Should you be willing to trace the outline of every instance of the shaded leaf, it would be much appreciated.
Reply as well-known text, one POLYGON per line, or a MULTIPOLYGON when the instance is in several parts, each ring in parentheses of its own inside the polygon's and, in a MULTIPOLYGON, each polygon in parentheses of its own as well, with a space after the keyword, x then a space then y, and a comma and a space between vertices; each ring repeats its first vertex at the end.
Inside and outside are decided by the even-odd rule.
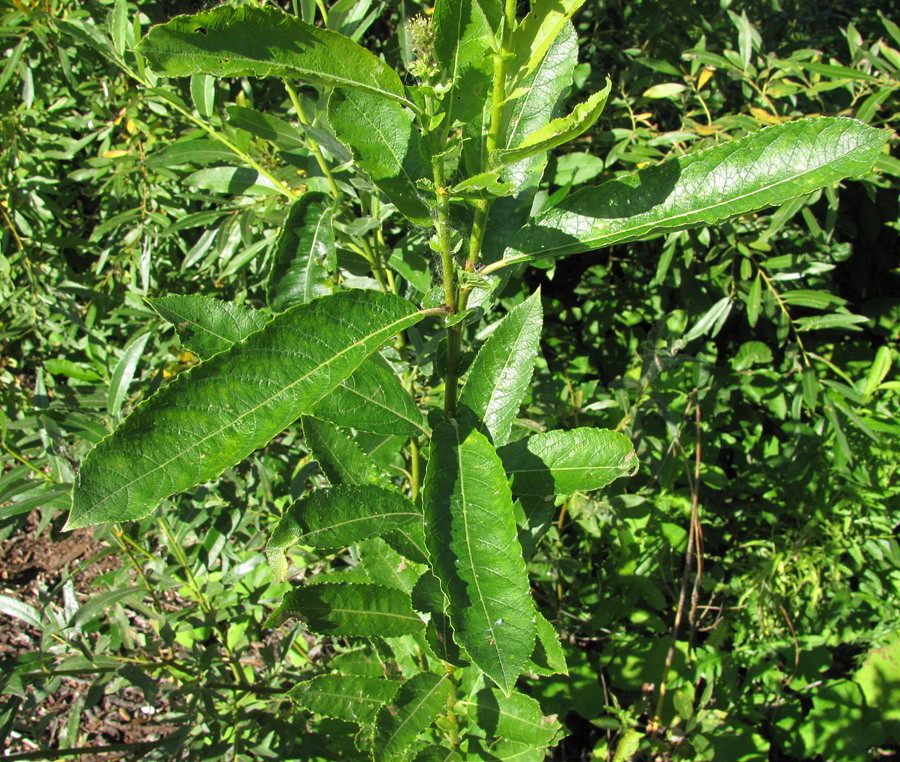
POLYGON ((619 477, 632 474, 637 464, 632 443, 623 434, 605 429, 581 428, 567 431, 558 430, 535 435, 509 444, 499 449, 498 453, 511 480, 513 494, 542 497, 553 495, 568 495, 576 492, 600 489, 619 477))
POLYGON ((497 453, 484 435, 474 429, 462 430, 456 422, 442 422, 434 431, 430 458, 426 470, 423 506, 426 541, 433 571, 449 601, 449 613, 457 642, 466 649, 474 663, 507 692, 511 689, 533 647, 535 635, 533 616, 534 612, 525 565, 518 540, 509 486, 497 453))
POLYGON ((332 279, 337 263, 333 223, 333 201, 323 193, 312 192, 306 194, 291 205, 278 237, 267 284, 267 302, 276 313, 326 294, 332 291, 332 279))
POLYGON ((391 699, 401 685, 400 681, 374 677, 338 675, 340 674, 318 676, 295 685, 288 693, 289 697, 304 708, 316 714, 366 725, 373 723, 380 708, 391 699))
POLYGON ((518 692, 512 692, 508 697, 491 687, 486 687, 473 696, 476 701, 468 704, 468 713, 478 726, 491 736, 518 742, 543 750, 549 745, 561 728, 555 717, 544 717, 537 700, 518 692))
POLYGON ((321 581, 297 587, 285 594, 281 604, 268 618, 266 626, 278 626, 288 618, 295 617, 302 619, 311 632, 340 637, 393 637, 415 633, 425 628, 424 624, 411 607, 409 595, 395 588, 369 583, 334 581, 327 582, 320 576, 321 581))
POLYGON ((393 370, 381 356, 376 354, 367 359, 354 374, 344 381, 333 394, 323 399, 315 408, 315 414, 341 426, 379 434, 392 434, 415 436, 426 432, 424 416, 393 370))
POLYGON ((404 216, 418 225, 429 225, 431 221, 429 208, 416 185, 416 181, 430 177, 430 166, 422 151, 418 130, 415 126, 412 115, 397 103, 362 92, 349 92, 336 90, 328 100, 328 118, 338 138, 349 146, 356 162, 404 216))
POLYGON ((235 105, 226 107, 229 122, 232 126, 245 130, 256 136, 269 141, 279 148, 285 150, 306 150, 306 144, 303 133, 288 122, 278 117, 260 112, 254 109, 235 105))
POLYGON ((452 685, 449 674, 438 675, 428 672, 421 672, 408 680, 401 686, 390 703, 380 709, 375 720, 375 731, 373 749, 375 761, 399 759, 420 733, 427 728, 444 708, 451 695, 452 685))
POLYGON ((410 500, 397 492, 370 485, 341 485, 330 489, 316 490, 294 503, 283 516, 269 540, 268 547, 283 549, 295 544, 300 544, 323 548, 341 548, 370 537, 375 537, 417 520, 421 522, 422 517, 410 500))
POLYGON ((347 484, 388 486, 380 471, 353 438, 329 422, 323 421, 313 417, 304 417, 302 423, 305 440, 323 471, 333 485, 347 484))

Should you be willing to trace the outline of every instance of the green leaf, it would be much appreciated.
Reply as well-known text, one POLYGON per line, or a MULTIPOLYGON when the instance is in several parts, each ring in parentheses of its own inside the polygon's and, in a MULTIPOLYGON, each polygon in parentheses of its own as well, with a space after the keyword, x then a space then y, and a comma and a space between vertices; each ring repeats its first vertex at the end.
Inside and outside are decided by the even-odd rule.
POLYGON ((479 116, 486 101, 490 100, 492 73, 493 44, 502 19, 502 8, 497 0, 436 0, 432 17, 434 32, 434 49, 435 57, 450 88, 442 100, 448 127, 459 121, 466 122, 479 116))
POLYGON ((209 297, 192 295, 170 295, 162 297, 146 299, 147 303, 164 319, 174 324, 184 347, 205 359, 225 350, 262 328, 269 322, 270 317, 264 313, 233 303, 209 297))
POLYGON ((449 674, 437 675, 430 672, 421 672, 405 682, 396 693, 390 704, 381 708, 376 717, 373 749, 375 762, 400 759, 419 734, 427 728, 444 708, 451 695, 453 687, 449 674))
POLYGON ((411 607, 409 595, 395 588, 375 584, 337 581, 326 582, 320 576, 320 582, 303 585, 286 593, 281 604, 268 618, 266 626, 278 626, 290 617, 302 618, 310 632, 339 637, 395 637, 415 633, 424 629, 424 623, 411 607))
POLYGON ((291 205, 278 237, 267 284, 267 302, 274 311, 280 312, 292 306, 310 301, 316 297, 326 295, 332 291, 332 280, 337 264, 333 223, 333 201, 323 193, 312 192, 306 194, 291 205))
POLYGON ((529 75, 540 63, 551 46, 563 30, 575 12, 583 5, 585 0, 558 0, 554 2, 534 3, 530 11, 511 35, 511 45, 515 58, 510 70, 516 72, 520 81, 529 75))
POLYGON ((278 117, 260 112, 252 108, 231 105, 226 108, 229 123, 234 127, 245 130, 256 136, 269 141, 282 150, 305 150, 307 146, 303 133, 288 122, 278 117))
POLYGON ((442 661, 457 666, 465 666, 467 662, 455 640, 452 627, 448 615, 449 602, 441 590, 440 582, 430 571, 426 571, 418 579, 412 591, 412 604, 416 610, 429 614, 430 620, 426 627, 426 639, 434 654, 442 661))
POLYGON ((900 631, 895 631, 881 647, 871 649, 866 655, 862 665, 853 676, 854 681, 858 684, 865 698, 867 706, 879 713, 880 719, 889 739, 893 743, 900 743, 900 631))
POLYGON ((632 444, 624 434, 604 429, 579 428, 567 431, 557 430, 535 435, 509 444, 499 449, 498 453, 511 480, 513 494, 544 497, 554 495, 568 495, 576 492, 600 489, 619 477, 633 474, 637 463, 632 444))
POLYGON ((232 151, 226 148, 218 141, 205 139, 187 139, 173 142, 165 146, 160 150, 150 154, 144 162, 147 167, 156 168, 164 168, 191 163, 202 164, 237 161, 237 157, 232 151))
POLYGON ((879 154, 889 134, 847 118, 813 118, 764 129, 747 137, 681 157, 595 187, 581 189, 539 215, 515 236, 507 256, 514 261, 526 261, 537 257, 562 256, 694 226, 712 224, 733 216, 753 212, 869 171, 879 154))
POLYGON ((316 490, 294 503, 283 516, 269 540, 267 549, 283 549, 295 544, 300 544, 323 548, 341 548, 370 537, 380 536, 414 521, 422 521, 422 515, 408 498, 394 491, 371 485, 340 485, 330 489, 316 490))
POLYGON ((254 170, 244 167, 218 166, 199 170, 187 176, 183 181, 185 185, 214 193, 241 195, 262 195, 281 193, 270 180, 254 170))
POLYGON ((116 416, 120 411, 128 392, 129 387, 134 377, 138 362, 151 335, 148 331, 134 337, 129 341, 124 350, 112 373, 107 396, 107 410, 111 416, 116 416))
POLYGON ((351 436, 332 424, 314 417, 305 416, 302 420, 302 424, 305 440, 323 471, 333 485, 347 484, 387 486, 387 482, 378 468, 351 436))
MULTIPOLYGON (((525 93, 504 105, 500 140, 497 149, 513 148, 528 134, 538 129, 560 114, 565 104, 566 94, 571 86, 578 55, 577 34, 569 23, 563 29, 539 65, 522 83, 525 93)), ((511 184, 516 196, 498 199, 491 205, 483 249, 483 261, 492 262, 502 257, 512 238, 530 218, 534 195, 543 175, 548 155, 543 153, 503 166, 501 179, 511 184)), ((465 162, 471 173, 483 171, 480 163, 487 160, 480 152, 485 143, 477 133, 478 140, 470 139, 470 134, 477 126, 477 120, 473 120, 473 126, 463 130, 466 138, 462 148, 465 162)))
POLYGON ((750 326, 754 327, 758 319, 761 307, 761 297, 762 279, 758 272, 751 285, 746 302, 747 319, 750 326))
POLYGON ((205 118, 209 118, 214 111, 215 101, 215 81, 213 77, 205 74, 193 74, 190 80, 190 88, 191 98, 195 108, 200 115, 205 118))
POLYGON ((340 34, 308 24, 275 8, 246 6, 223 6, 190 16, 178 16, 167 23, 152 27, 137 49, 159 73, 169 76, 185 76, 202 73, 220 77, 246 76, 295 78, 316 85, 355 89, 407 104, 403 86, 397 73, 364 48, 340 34))
POLYGON ((539 291, 512 309, 486 341, 477 354, 460 395, 459 402, 473 411, 485 427, 496 447, 506 443, 533 372, 542 326, 542 315, 539 291))
POLYGON ((368 359, 330 395, 324 398, 315 408, 315 415, 344 427, 380 434, 391 434, 414 436, 426 433, 424 417, 394 371, 380 355, 375 354, 368 359))
POLYGON ((338 138, 349 146, 358 165, 398 209, 403 215, 416 224, 425 226, 431 223, 429 207, 416 186, 417 181, 430 177, 430 165, 423 154, 418 130, 410 113, 397 103, 364 93, 335 90, 328 102, 328 118, 338 138))
POLYGON ((399 680, 391 680, 377 677, 351 676, 332 674, 318 676, 310 680, 304 681, 291 688, 288 694, 291 699, 306 709, 316 714, 365 725, 373 723, 380 708, 394 696, 401 684, 399 680))
POLYGON ((276 317, 260 331, 180 375, 137 408, 112 435, 99 443, 88 455, 77 474, 68 529, 104 522, 133 520, 147 516, 162 499, 213 478, 263 445, 314 405, 390 337, 421 319, 412 305, 399 297, 368 291, 348 291, 298 306, 276 317))
POLYGON ((514 691, 508 697, 490 687, 486 687, 474 695, 474 702, 468 703, 467 711, 473 722, 488 734, 488 738, 501 738, 522 743, 530 747, 545 749, 549 746, 561 728, 555 716, 547 717, 543 715, 538 701, 524 694, 514 691))
POLYGON ((567 676, 568 670, 564 652, 557 633, 554 627, 541 613, 537 611, 536 622, 537 639, 534 651, 527 669, 543 676, 548 676, 558 674, 567 676))
POLYGON ((17 619, 38 630, 42 630, 42 625, 40 612, 32 606, 16 598, 9 596, 0 594, 0 613, 7 616, 17 619))
POLYGON ((685 343, 692 341, 708 334, 712 337, 716 336, 723 326, 732 309, 733 304, 730 297, 726 296, 714 303, 698 320, 687 333, 683 339, 685 343))
POLYGON ((57 375, 63 375, 76 381, 91 382, 101 381, 102 377, 93 369, 82 364, 63 358, 53 358, 46 360, 43 364, 45 369, 52 374, 57 375))
POLYGON ((892 364, 892 354, 890 346, 882 345, 877 351, 864 383, 862 393, 864 397, 869 397, 877 390, 890 371, 892 364))
POLYGON ((589 129, 598 119, 605 105, 611 89, 611 80, 607 79, 606 88, 595 93, 582 103, 577 105, 568 115, 554 120, 527 135, 516 147, 495 151, 492 158, 498 163, 507 163, 520 160, 547 151, 571 141, 589 129))
POLYGON ((449 601, 449 613, 457 642, 467 650, 473 662, 506 692, 510 691, 533 648, 535 636, 534 612, 525 565, 517 536, 512 499, 500 459, 487 438, 475 429, 463 430, 454 422, 443 422, 435 428, 425 478, 423 508, 426 540, 433 571, 449 601))

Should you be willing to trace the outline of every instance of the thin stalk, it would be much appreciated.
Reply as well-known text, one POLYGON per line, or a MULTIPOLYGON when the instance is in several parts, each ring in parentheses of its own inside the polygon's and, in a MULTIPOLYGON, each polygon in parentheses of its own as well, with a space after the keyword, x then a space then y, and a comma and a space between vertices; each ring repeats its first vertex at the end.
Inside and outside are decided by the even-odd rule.
MULTIPOLYGON (((312 140, 308 138, 304 131, 304 142, 307 148, 313 156, 328 184, 330 192, 335 200, 340 199, 342 193, 337 185, 327 161, 326 161, 317 144, 312 140)), ((310 125, 303 111, 297 94, 294 88, 285 80, 284 85, 297 115, 297 119, 303 127, 309 127, 310 125)))

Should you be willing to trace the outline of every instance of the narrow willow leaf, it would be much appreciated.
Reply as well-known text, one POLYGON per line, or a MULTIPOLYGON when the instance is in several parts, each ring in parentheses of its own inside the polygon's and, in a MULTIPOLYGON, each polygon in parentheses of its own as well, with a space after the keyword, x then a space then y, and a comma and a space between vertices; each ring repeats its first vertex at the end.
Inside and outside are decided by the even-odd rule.
POLYGON ((430 165, 423 154, 418 130, 410 113, 397 103, 365 93, 336 90, 328 100, 328 118, 338 138, 349 146, 359 168, 363 170, 405 217, 419 225, 430 225, 430 208, 416 186, 417 181, 430 177, 430 165))
POLYGON ((351 88, 408 104, 403 86, 397 73, 364 48, 340 34, 311 25, 276 9, 244 5, 240 7, 222 6, 190 16, 179 16, 150 30, 137 48, 157 72, 169 76, 184 76, 201 73, 222 77, 246 76, 295 78, 316 85, 351 88))
POLYGON ((534 3, 531 10, 512 34, 511 46, 515 56, 514 62, 509 70, 517 72, 520 82, 537 68, 547 52, 576 11, 584 4, 585 0, 559 0, 556 2, 534 3))
POLYGON ((540 292, 537 292, 522 303, 513 308, 480 349, 472 365, 460 396, 460 404, 472 410, 481 421, 496 447, 506 443, 532 375, 537 354, 542 325, 540 292))
POLYGON ((549 676, 557 674, 568 675, 568 671, 564 652, 555 629, 551 623, 539 612, 537 612, 536 621, 536 628, 537 638, 534 651, 525 670, 543 676, 549 676))
POLYGON ((381 356, 376 354, 367 359, 356 372, 341 384, 336 393, 325 398, 315 407, 315 414, 340 426, 378 434, 391 434, 414 436, 426 433, 424 417, 394 371, 381 356))
POLYGON ((562 727, 555 716, 544 717, 537 700, 519 692, 512 692, 508 697, 489 686, 476 693, 473 702, 467 704, 467 712, 472 720, 491 737, 505 739, 522 743, 543 750, 548 747, 562 727))
POLYGON ((129 341, 124 350, 112 373, 107 398, 107 410, 111 416, 118 416, 126 397, 131 383, 134 378, 138 362, 151 335, 148 331, 134 337, 129 341))
POLYGON ((370 537, 375 537, 415 521, 421 521, 422 517, 410 500, 397 492, 370 485, 341 485, 330 489, 315 490, 292 505, 279 522, 268 544, 269 549, 277 548, 282 549, 298 543, 323 548, 341 548, 370 537))
POLYGON ((877 351, 862 388, 862 393, 864 397, 869 397, 876 391, 887 376, 890 371, 892 364, 892 354, 890 346, 882 345, 877 351))
POLYGON ((759 316, 762 302, 761 295, 761 277, 758 272, 751 285, 746 303, 746 311, 748 323, 751 327, 755 326, 759 316))
POLYGON ((430 745, 420 750, 413 759, 413 762, 462 762, 462 757, 454 750, 448 748, 435 745, 430 745))
POLYGON ((458 121, 465 122, 479 115, 485 102, 489 101, 492 77, 492 45, 502 17, 502 9, 496 0, 436 0, 432 17, 434 32, 434 53, 446 80, 452 85, 442 101, 442 105, 445 109, 448 128, 458 121))
POLYGON ((214 110, 215 96, 215 80, 211 77, 205 74, 193 74, 190 80, 190 89, 192 102, 200 115, 205 118, 209 118, 212 114, 214 110))
POLYGON ((426 627, 426 640, 436 657, 455 666, 466 666, 467 662, 455 640, 452 627, 447 612, 449 604, 446 597, 441 590, 439 581, 430 571, 426 571, 417 581, 412 591, 412 604, 415 609, 430 615, 430 620, 426 627))
POLYGON ((308 681, 304 681, 291 688, 288 694, 290 698, 304 708, 318 715, 335 718, 364 725, 373 723, 380 708, 386 703, 391 700, 401 685, 401 681, 373 677, 332 674, 318 676, 308 681))
POLYGON ((617 432, 601 429, 581 428, 567 431, 556 430, 532 436, 503 446, 498 452, 511 479, 513 494, 540 497, 554 495, 568 495, 576 492, 600 489, 619 477, 632 474, 637 464, 632 444, 627 437, 617 432))
POLYGON ((267 302, 274 311, 279 312, 296 305, 330 293, 337 260, 333 223, 333 201, 323 193, 313 192, 306 194, 291 205, 278 237, 267 284, 267 302))
POLYGON ((743 138, 666 162, 596 187, 581 189, 534 219, 515 236, 507 256, 516 261, 526 261, 535 257, 562 256, 694 226, 712 224, 727 218, 773 206, 870 170, 888 138, 888 133, 848 118, 812 118, 768 128, 743 138))
POLYGON ((323 471, 333 485, 349 484, 354 485, 371 485, 388 486, 380 471, 353 438, 331 423, 312 417, 303 417, 302 424, 305 440, 323 471))
POLYGON ((398 297, 369 291, 347 291, 297 307, 276 317, 261 330, 181 375, 138 407, 113 434, 99 443, 88 455, 77 474, 68 529, 111 521, 136 520, 149 514, 162 499, 213 478, 267 442, 313 406, 359 366, 365 358, 396 333, 416 323, 420 318, 412 304, 398 297))
MULTIPOLYGON (((565 26, 539 65, 524 82, 525 94, 507 103, 504 108, 498 149, 511 148, 519 144, 526 135, 538 129, 560 114, 565 104, 565 97, 571 85, 578 54, 577 34, 570 24, 565 26)), ((520 230, 530 217, 535 192, 543 175, 548 157, 545 152, 502 167, 501 179, 513 186, 514 196, 496 200, 491 207, 483 249, 482 262, 493 262, 504 255, 514 234, 520 230)), ((483 155, 470 156, 473 146, 483 146, 483 141, 467 140, 462 144, 466 166, 471 168, 474 160, 484 161, 483 155)), ((482 170, 479 164, 474 173, 482 170)))
POLYGON ((263 113, 251 108, 233 105, 226 108, 229 123, 234 127, 245 130, 256 136, 269 141, 282 150, 306 150, 307 146, 302 132, 288 122, 272 115, 263 113))
POLYGON ((203 139, 186 139, 169 143, 159 150, 152 153, 144 160, 144 165, 151 168, 163 168, 188 164, 206 164, 228 162, 234 162, 238 158, 234 152, 226 148, 218 141, 203 139))
POLYGON ((444 708, 453 688, 449 674, 438 675, 428 672, 421 672, 404 683, 396 693, 391 703, 381 708, 376 716, 373 750, 373 757, 378 762, 400 759, 419 734, 427 728, 444 708))
POLYGON ((461 429, 456 422, 442 422, 434 431, 430 458, 426 470, 423 505, 426 541, 433 570, 449 600, 449 613, 457 642, 467 650, 473 662, 506 692, 511 689, 533 648, 535 636, 534 612, 525 565, 517 536, 512 499, 505 473, 495 450, 486 437, 475 429, 461 429))
POLYGON ((606 103, 611 87, 611 80, 607 79, 606 87, 575 107, 567 116, 552 120, 549 123, 529 134, 514 148, 499 150, 494 153, 494 161, 498 163, 509 163, 547 151, 571 141, 582 134, 597 121, 606 103))
POLYGON ((336 581, 327 582, 320 576, 320 582, 301 586, 286 593, 280 605, 268 618, 266 626, 278 626, 288 618, 295 617, 302 619, 311 632, 339 637, 394 637, 415 633, 424 629, 424 623, 411 607, 410 596, 397 589, 376 584, 336 581))
POLYGON ((183 346, 204 359, 223 351, 264 327, 270 321, 270 316, 262 312, 221 300, 203 296, 172 295, 145 300, 164 319, 174 324, 183 346))

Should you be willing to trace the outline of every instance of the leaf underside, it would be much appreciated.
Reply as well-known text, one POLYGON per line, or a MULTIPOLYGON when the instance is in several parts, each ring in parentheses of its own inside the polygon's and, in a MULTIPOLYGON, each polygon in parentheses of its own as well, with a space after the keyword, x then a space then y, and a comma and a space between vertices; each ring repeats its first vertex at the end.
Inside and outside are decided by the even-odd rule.
POLYGON ((595 187, 582 189, 541 214, 515 235, 505 257, 520 262, 547 256, 559 257, 680 229, 709 224, 778 204, 870 170, 888 137, 888 133, 848 118, 812 118, 764 129, 749 136, 662 163, 595 187))

